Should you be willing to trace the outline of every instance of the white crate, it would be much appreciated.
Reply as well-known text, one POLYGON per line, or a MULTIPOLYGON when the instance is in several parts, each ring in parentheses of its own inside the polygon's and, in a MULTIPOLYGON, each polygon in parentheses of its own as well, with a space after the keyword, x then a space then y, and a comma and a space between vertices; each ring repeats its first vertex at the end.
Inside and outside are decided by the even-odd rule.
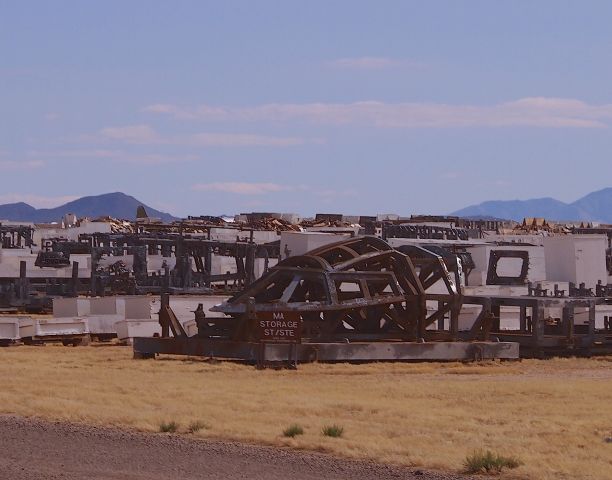
POLYGON ((0 340, 18 340, 20 337, 19 326, 21 318, 27 318, 29 317, 11 316, 2 316, 0 319, 0 340))
POLYGON ((89 332, 87 320, 82 318, 41 318, 21 317, 19 324, 19 333, 21 338, 35 337, 72 336, 87 335, 89 332))

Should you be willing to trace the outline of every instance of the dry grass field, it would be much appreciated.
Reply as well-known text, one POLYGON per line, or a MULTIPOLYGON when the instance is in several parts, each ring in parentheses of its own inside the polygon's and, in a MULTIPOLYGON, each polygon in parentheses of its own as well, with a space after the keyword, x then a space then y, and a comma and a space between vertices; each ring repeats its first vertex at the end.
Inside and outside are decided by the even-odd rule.
POLYGON ((211 363, 198 359, 163 357, 153 360, 131 360, 131 349, 124 347, 67 347, 45 346, 0 349, 0 412, 158 432, 162 422, 177 422, 179 433, 316 450, 354 458, 368 458, 426 468, 461 471, 465 456, 480 448, 518 457, 523 463, 518 469, 501 474, 503 478, 612 479, 612 444, 603 440, 612 435, 612 358, 535 360, 508 363, 452 364, 437 363, 427 364, 301 365, 298 371, 257 371, 252 367, 228 363, 211 363), (341 439, 322 436, 322 428, 335 423, 345 429, 341 439), (304 434, 291 438, 283 437, 283 430, 295 422, 304 428, 304 434), (199 421, 201 428, 194 433, 187 433, 191 424, 199 421))

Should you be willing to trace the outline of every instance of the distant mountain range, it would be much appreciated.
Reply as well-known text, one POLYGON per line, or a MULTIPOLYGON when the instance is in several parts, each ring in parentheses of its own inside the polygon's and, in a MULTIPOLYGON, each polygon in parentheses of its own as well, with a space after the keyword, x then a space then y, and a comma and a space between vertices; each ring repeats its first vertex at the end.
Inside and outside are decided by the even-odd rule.
POLYGON ((80 218, 85 217, 93 218, 108 216, 120 219, 135 220, 138 206, 144 206, 149 217, 158 218, 166 222, 177 220, 174 216, 151 208, 133 197, 120 192, 83 197, 55 208, 49 209, 37 209, 23 202, 0 205, 0 219, 16 221, 40 223, 59 222, 65 214, 72 213, 80 218))
POLYGON ((472 205, 452 213, 452 215, 464 217, 491 217, 521 221, 526 217, 542 217, 552 220, 574 220, 597 221, 605 223, 612 223, 612 188, 607 188, 589 194, 572 203, 568 204, 552 198, 544 198, 525 200, 499 201, 486 201, 477 205, 472 205))
MULTIPOLYGON (((580 220, 612 223, 612 187, 588 194, 575 202, 568 204, 552 198, 544 198, 525 200, 499 201, 486 201, 477 205, 473 205, 454 212, 450 215, 466 217, 509 219, 519 221, 526 217, 542 217, 552 220, 580 220)), ((120 192, 84 197, 51 209, 37 209, 23 202, 0 205, 0 219, 38 223, 59 222, 65 214, 72 213, 79 217, 95 218, 105 216, 122 219, 135 220, 138 206, 144 206, 149 216, 168 222, 178 219, 170 214, 153 209, 133 197, 120 192)))

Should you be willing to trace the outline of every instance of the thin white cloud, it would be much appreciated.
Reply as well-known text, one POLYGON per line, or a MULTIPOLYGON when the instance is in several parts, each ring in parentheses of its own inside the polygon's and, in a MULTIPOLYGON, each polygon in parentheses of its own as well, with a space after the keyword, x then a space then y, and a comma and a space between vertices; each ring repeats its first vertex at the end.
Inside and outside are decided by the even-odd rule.
MULTIPOLYGON (((154 104, 145 107, 141 110, 148 113, 167 114, 177 117, 181 117, 183 115, 189 115, 190 113, 184 108, 170 104, 154 104)), ((202 106, 196 108, 204 108, 202 106)), ((186 118, 190 118, 189 116, 186 118)))
POLYGON ((32 170, 39 169, 45 166, 44 162, 40 160, 22 160, 18 161, 12 160, 0 160, 0 171, 32 170))
POLYGON ((428 103, 386 103, 374 101, 364 101, 352 103, 267 104, 250 107, 236 107, 203 105, 194 107, 185 107, 167 104, 152 105, 145 108, 145 112, 170 115, 176 118, 220 122, 284 122, 292 120, 299 120, 328 125, 357 125, 382 128, 439 128, 462 127, 534 127, 557 128, 605 128, 612 119, 612 104, 592 105, 575 99, 532 97, 494 105, 459 105, 428 103))
POLYGON ((69 195, 65 196, 43 196, 35 194, 30 194, 9 193, 0 195, 0 204, 24 202, 36 208, 53 208, 77 199, 81 197, 78 196, 73 196, 69 195))
MULTIPOLYGON (((307 140, 294 137, 281 137, 241 133, 211 133, 207 132, 181 135, 162 135, 146 124, 117 127, 108 127, 97 132, 102 139, 140 145, 167 145, 197 147, 284 147, 305 144, 307 140)), ((313 138, 313 142, 319 141, 313 138)))
POLYGON ((294 190, 297 187, 284 185, 273 183, 260 183, 238 182, 216 182, 214 183, 206 183, 193 185, 191 189, 198 191, 208 191, 228 193, 242 195, 261 195, 271 193, 294 190))
POLYGON ((180 154, 140 153, 126 152, 121 150, 103 149, 87 149, 83 150, 67 150, 46 152, 34 151, 30 154, 38 157, 49 158, 60 160, 63 159, 78 159, 82 160, 103 159, 121 163, 144 164, 159 164, 185 162, 198 160, 200 156, 192 154, 180 154))
POLYGON ((116 162, 123 162, 135 164, 150 164, 155 165, 160 164, 177 163, 195 161, 201 158, 197 155, 191 154, 171 154, 149 153, 128 153, 120 151, 110 151, 106 157, 100 157, 103 158, 107 158, 116 162))
POLYGON ((130 125, 129 126, 109 127, 100 130, 99 134, 103 137, 112 140, 116 140, 131 143, 142 144, 159 143, 159 136, 149 125, 130 125))
POLYGON ((305 140, 293 137, 279 137, 248 134, 209 133, 199 133, 188 136, 182 140, 179 138, 175 139, 176 143, 186 145, 208 147, 240 147, 257 146, 280 147, 299 145, 304 144, 305 140))
POLYGON ((365 57, 347 58, 341 58, 328 62, 329 65, 335 68, 345 69, 370 70, 377 70, 398 67, 416 67, 417 64, 406 60, 384 57, 377 57, 363 56, 365 57))
POLYGON ((57 159, 55 160, 70 159, 89 160, 94 159, 107 160, 119 163, 138 163, 155 165, 165 163, 173 163, 194 161, 200 158, 198 155, 175 155, 156 153, 135 153, 118 150, 92 149, 88 150, 62 150, 54 152, 44 152, 34 151, 29 154, 39 157, 57 159))

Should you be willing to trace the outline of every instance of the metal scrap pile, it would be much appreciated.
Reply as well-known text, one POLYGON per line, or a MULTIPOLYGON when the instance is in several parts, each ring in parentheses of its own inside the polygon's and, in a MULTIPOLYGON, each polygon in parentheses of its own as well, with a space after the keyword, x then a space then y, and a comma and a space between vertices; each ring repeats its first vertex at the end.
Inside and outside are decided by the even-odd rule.
POLYGON ((572 225, 568 225, 551 221, 544 218, 535 218, 529 217, 524 219, 522 223, 517 225, 512 229, 511 233, 519 234, 530 233, 559 233, 564 234, 571 233, 572 225))
POLYGON ((101 217, 92 220, 95 222, 100 222, 109 223, 111 227, 111 233, 121 234, 136 233, 137 229, 134 223, 126 220, 117 219, 109 216, 101 217))
POLYGON ((223 218, 216 216, 211 216, 205 215, 207 216, 200 216, 196 217, 190 216, 185 220, 184 219, 183 223, 194 225, 201 224, 199 225, 215 226, 219 226, 219 227, 227 225, 227 222, 223 218))
POLYGON ((170 224, 151 224, 139 225, 141 231, 148 233, 165 234, 204 234, 208 232, 209 225, 197 222, 183 221, 177 221, 170 224))
POLYGON ((303 220, 300 224, 302 227, 307 228, 344 227, 346 228, 354 226, 354 224, 341 220, 313 219, 315 220, 303 220))
POLYGON ((413 266, 408 257, 394 250, 385 242, 374 237, 356 237, 313 250, 304 255, 291 257, 280 263, 246 289, 225 302, 214 307, 212 311, 225 313, 233 318, 225 321, 224 328, 230 327, 229 337, 235 340, 251 341, 255 338, 257 322, 253 322, 253 313, 263 316, 269 313, 272 317, 274 312, 297 316, 302 319, 304 335, 313 338, 330 340, 338 335, 342 338, 372 338, 372 336, 388 334, 395 338, 411 338, 416 336, 416 319, 424 302, 425 291, 413 266))
POLYGON ((294 225, 289 222, 282 219, 271 217, 265 217, 255 220, 251 220, 248 224, 249 227, 258 230, 283 231, 301 231, 301 229, 298 225, 294 225))

